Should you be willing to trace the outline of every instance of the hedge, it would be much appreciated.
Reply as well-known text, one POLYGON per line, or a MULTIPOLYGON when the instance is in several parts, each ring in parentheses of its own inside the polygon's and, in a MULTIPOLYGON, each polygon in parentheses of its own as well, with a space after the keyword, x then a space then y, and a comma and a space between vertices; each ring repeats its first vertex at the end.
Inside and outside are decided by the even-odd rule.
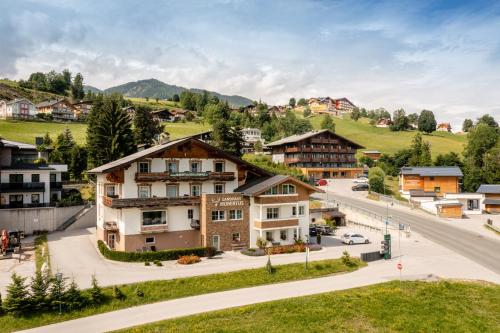
POLYGON ((156 260, 161 261, 172 260, 176 260, 185 255, 196 255, 200 257, 208 257, 213 256, 216 252, 213 247, 206 247, 184 248, 159 251, 135 252, 126 252, 111 250, 107 246, 102 240, 98 240, 98 246, 99 250, 104 257, 111 260, 129 262, 143 262, 150 261, 152 262, 156 260))

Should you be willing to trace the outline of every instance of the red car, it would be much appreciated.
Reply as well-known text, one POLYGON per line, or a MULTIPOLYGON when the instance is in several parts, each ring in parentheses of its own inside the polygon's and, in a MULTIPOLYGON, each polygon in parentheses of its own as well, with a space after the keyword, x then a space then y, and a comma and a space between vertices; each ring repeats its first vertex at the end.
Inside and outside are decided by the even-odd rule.
POLYGON ((326 186, 327 184, 327 180, 323 179, 321 179, 316 182, 316 186, 326 186))

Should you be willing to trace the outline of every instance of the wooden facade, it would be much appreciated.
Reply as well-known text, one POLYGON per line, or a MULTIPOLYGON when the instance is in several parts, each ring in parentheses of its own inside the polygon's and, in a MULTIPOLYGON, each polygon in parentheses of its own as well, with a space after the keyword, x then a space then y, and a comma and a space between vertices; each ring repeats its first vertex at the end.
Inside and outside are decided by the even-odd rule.
POLYGON ((459 180, 460 178, 456 176, 435 176, 433 177, 429 176, 409 175, 400 175, 400 188, 404 191, 417 190, 421 190, 425 192, 434 192, 438 196, 442 196, 446 193, 459 193, 460 191, 459 180))

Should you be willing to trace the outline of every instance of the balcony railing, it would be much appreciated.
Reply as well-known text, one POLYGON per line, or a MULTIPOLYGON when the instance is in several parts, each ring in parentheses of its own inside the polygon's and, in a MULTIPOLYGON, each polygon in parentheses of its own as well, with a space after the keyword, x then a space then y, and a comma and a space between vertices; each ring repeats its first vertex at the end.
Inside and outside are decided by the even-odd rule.
POLYGON ((191 219, 190 223, 190 227, 194 229, 200 229, 200 222, 199 220, 191 219))
POLYGON ((299 225, 299 221, 297 217, 292 217, 290 218, 281 219, 265 220, 255 220, 254 223, 255 228, 262 229, 274 228, 291 227, 297 226, 299 225))
POLYGON ((142 173, 138 172, 135 176, 136 182, 144 182, 167 181, 204 181, 208 180, 225 181, 231 181, 235 179, 235 172, 156 172, 142 173))
POLYGON ((200 197, 196 196, 189 196, 169 198, 165 197, 137 198, 112 198, 104 195, 103 200, 103 204, 108 207, 113 208, 128 208, 137 207, 141 208, 148 207, 158 207, 179 206, 183 206, 200 205, 200 197))
POLYGON ((53 190, 58 190, 62 189, 63 185, 63 183, 61 182, 50 182, 50 189, 53 190))
POLYGON ((39 182, 33 182, 19 183, 14 182, 10 183, 1 183, 0 186, 0 192, 44 192, 45 190, 45 183, 39 182))
POLYGON ((165 224, 153 225, 141 225, 141 233, 160 233, 168 231, 168 226, 165 222, 165 224))

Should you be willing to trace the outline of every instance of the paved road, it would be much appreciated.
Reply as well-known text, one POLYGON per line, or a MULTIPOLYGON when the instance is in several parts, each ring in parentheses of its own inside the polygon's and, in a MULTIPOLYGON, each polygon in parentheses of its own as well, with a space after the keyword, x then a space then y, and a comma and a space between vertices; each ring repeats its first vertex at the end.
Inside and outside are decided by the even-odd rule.
MULTIPOLYGON (((499 274, 500 274, 500 241, 496 241, 492 239, 484 237, 478 234, 434 221, 435 217, 417 214, 410 212, 406 212, 401 209, 390 209, 390 214, 394 220, 402 223, 409 224, 412 230, 431 240, 484 266, 499 274)), ((367 200, 355 197, 346 197, 334 192, 330 192, 329 197, 337 200, 372 211, 377 214, 384 216, 386 215, 386 207, 380 204, 367 202, 367 200)))

